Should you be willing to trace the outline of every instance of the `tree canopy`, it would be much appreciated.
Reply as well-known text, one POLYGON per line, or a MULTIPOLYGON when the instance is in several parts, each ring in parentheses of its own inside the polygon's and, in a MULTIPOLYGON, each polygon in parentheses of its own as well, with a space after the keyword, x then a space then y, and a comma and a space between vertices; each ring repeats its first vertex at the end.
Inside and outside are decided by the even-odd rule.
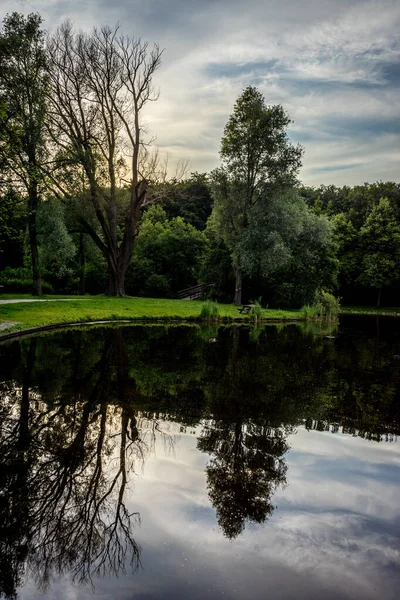
POLYGON ((27 211, 34 293, 41 294, 41 282, 37 236, 36 217, 41 196, 44 188, 43 169, 48 160, 46 143, 47 93, 48 80, 47 73, 47 61, 41 15, 31 13, 27 17, 15 12, 5 17, 0 35, 0 103, 2 107, 0 114, 0 168, 3 172, 3 185, 22 193, 27 199, 27 211))

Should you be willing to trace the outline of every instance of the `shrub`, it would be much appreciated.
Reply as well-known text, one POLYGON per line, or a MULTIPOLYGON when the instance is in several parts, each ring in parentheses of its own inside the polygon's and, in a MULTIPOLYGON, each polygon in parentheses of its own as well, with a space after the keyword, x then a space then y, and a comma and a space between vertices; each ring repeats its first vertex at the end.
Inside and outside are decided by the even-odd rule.
POLYGON ((312 305, 306 305, 302 307, 301 312, 302 317, 307 320, 320 318, 327 319, 333 319, 338 316, 340 309, 340 300, 331 294, 323 290, 318 290, 315 296, 315 303, 312 305))
MULTIPOLYGON (((4 287, 4 293, 32 293, 32 289, 33 285, 31 279, 8 279, 2 278, 1 283, 4 287)), ((54 291, 53 286, 49 283, 42 280, 42 292, 45 294, 52 294, 54 291)))
POLYGON ((319 309, 319 316, 327 318, 332 318, 336 317, 339 313, 340 309, 340 299, 327 292, 323 290, 318 290, 315 297, 317 305, 319 309))
POLYGON ((263 314, 263 310, 259 301, 254 301, 254 305, 252 309, 251 310, 251 315, 255 323, 256 323, 262 318, 263 314))
POLYGON ((202 318, 209 321, 213 320, 217 320, 219 315, 219 308, 217 303, 210 300, 206 300, 202 305, 200 316, 202 318))
POLYGON ((146 296, 154 297, 158 298, 167 297, 171 296, 171 292, 169 282, 167 278, 163 275, 152 273, 148 278, 144 286, 144 292, 146 296))
MULTIPOLYGON (((6 267, 0 274, 0 284, 4 286, 3 292, 8 293, 32 293, 32 287, 33 287, 30 270, 24 267, 10 268, 12 267, 6 267)), ((53 287, 49 282, 42 280, 42 293, 49 294, 55 293, 53 287)))
POLYGON ((26 279, 24 280, 29 280, 31 276, 30 270, 24 267, 19 267, 13 268, 8 266, 2 270, 0 274, 0 283, 4 284, 5 281, 17 279, 21 280, 26 279))

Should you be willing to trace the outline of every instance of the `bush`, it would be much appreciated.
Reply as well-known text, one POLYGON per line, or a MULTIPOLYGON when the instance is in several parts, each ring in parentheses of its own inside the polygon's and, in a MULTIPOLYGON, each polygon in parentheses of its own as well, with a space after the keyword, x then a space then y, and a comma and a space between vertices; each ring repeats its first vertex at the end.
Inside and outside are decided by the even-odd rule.
POLYGON ((202 304, 201 312, 200 313, 200 317, 206 320, 217 320, 219 315, 219 308, 217 303, 209 300, 208 300, 202 304))
POLYGON ((320 318, 327 319, 333 319, 338 316, 340 309, 340 300, 331 294, 323 290, 318 290, 315 296, 315 303, 312 305, 306 305, 302 307, 301 312, 302 317, 307 320, 320 318))
MULTIPOLYGON (((4 286, 3 293, 32 293, 33 284, 29 269, 22 267, 15 268, 7 267, 0 273, 0 284, 4 286)), ((54 293, 53 286, 48 282, 42 280, 42 292, 46 294, 50 294, 54 293)))
MULTIPOLYGON (((3 293, 32 293, 32 289, 33 285, 31 279, 8 279, 2 278, 1 283, 4 287, 3 293)), ((45 294, 50 294, 54 293, 53 286, 49 283, 42 280, 42 292, 45 294)))
POLYGON ((169 283, 167 278, 163 275, 152 273, 148 278, 145 283, 143 291, 146 296, 160 298, 167 297, 171 296, 171 292, 169 283))
POLYGON ((340 299, 327 292, 323 290, 318 290, 315 297, 316 301, 316 305, 319 309, 319 316, 327 318, 332 318, 337 317, 340 311, 340 299))
POLYGON ((17 279, 21 280, 26 279, 24 280, 29 280, 31 276, 30 270, 24 267, 19 267, 13 268, 8 266, 3 270, 1 271, 0 276, 0 283, 3 285, 5 281, 17 279))

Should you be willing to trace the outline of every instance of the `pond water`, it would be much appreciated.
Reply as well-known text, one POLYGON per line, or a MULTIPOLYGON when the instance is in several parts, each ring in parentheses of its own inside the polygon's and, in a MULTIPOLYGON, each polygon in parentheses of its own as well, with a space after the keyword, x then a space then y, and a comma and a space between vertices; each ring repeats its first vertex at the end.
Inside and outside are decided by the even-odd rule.
POLYGON ((105 599, 128 600, 225 599, 398 598, 400 579, 400 417, 400 319, 344 318, 337 328, 293 325, 260 327, 137 326, 88 328, 60 332, 0 345, 0 597, 28 599, 105 599))

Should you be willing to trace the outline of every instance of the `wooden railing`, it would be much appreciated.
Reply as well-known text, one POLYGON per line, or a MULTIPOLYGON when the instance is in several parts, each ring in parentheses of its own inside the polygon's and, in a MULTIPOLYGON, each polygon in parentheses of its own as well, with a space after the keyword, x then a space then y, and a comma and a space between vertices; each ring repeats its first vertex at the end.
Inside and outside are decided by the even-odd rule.
POLYGON ((197 299, 203 296, 206 290, 214 287, 216 284, 200 284, 202 285, 193 286, 180 291, 177 294, 179 299, 186 299, 188 300, 197 299))

